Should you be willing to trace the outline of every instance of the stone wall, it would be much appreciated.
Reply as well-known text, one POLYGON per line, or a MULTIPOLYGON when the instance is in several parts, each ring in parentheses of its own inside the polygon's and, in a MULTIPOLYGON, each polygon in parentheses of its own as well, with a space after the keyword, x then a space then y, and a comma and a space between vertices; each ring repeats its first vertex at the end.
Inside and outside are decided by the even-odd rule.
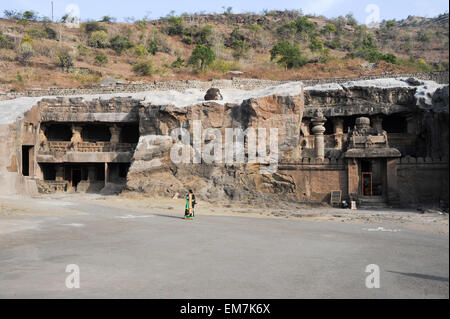
POLYGON ((281 164, 279 167, 279 173, 284 175, 291 176, 295 184, 295 188, 296 198, 301 201, 310 202, 330 202, 330 195, 332 191, 342 190, 342 198, 347 197, 347 170, 343 159, 337 160, 332 160, 326 159, 322 162, 314 159, 304 158, 301 163, 293 164, 281 164))
POLYGON ((446 208, 449 204, 449 193, 448 176, 449 172, 448 167, 448 159, 434 158, 416 158, 407 156, 398 160, 397 165, 398 188, 400 199, 402 206, 416 206, 420 204, 439 206, 441 200, 446 208))
MULTIPOLYGON (((251 79, 234 77, 230 80, 224 80, 198 81, 194 80, 154 82, 155 83, 140 83, 118 84, 110 86, 92 86, 84 88, 60 88, 38 89, 27 90, 22 92, 0 92, 0 100, 12 99, 20 97, 58 96, 73 95, 102 94, 121 93, 131 93, 155 90, 174 90, 181 91, 191 88, 197 88, 205 91, 209 88, 216 87, 223 89, 230 88, 246 90, 252 90, 277 85, 291 81, 251 79)), ((412 77, 423 80, 431 80, 441 84, 449 83, 449 77, 448 72, 432 72, 428 73, 389 74, 382 75, 364 76, 354 78, 336 78, 301 80, 305 86, 312 86, 317 84, 332 83, 342 83, 350 81, 354 81, 398 77, 412 77)))

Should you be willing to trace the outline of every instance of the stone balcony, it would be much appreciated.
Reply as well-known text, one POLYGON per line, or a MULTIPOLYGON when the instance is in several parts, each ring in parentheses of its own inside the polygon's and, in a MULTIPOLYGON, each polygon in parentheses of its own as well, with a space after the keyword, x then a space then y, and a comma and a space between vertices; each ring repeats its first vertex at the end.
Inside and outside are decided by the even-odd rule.
POLYGON ((59 141, 48 141, 46 142, 42 142, 37 154, 37 161, 41 163, 83 162, 130 162, 136 147, 136 143, 123 143, 101 142, 81 142, 59 141))
POLYGON ((136 149, 136 144, 132 143, 123 143, 101 142, 81 142, 59 141, 50 141, 46 142, 43 142, 39 151, 39 153, 55 153, 78 152, 132 152, 136 149))

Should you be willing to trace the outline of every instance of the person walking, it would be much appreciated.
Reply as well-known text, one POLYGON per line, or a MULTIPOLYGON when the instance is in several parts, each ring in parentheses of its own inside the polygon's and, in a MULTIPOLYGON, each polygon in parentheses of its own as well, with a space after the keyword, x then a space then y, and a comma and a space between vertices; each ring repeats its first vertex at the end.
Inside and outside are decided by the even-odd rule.
POLYGON ((186 198, 185 213, 184 218, 187 219, 193 219, 195 215, 194 214, 194 207, 196 203, 195 198, 195 196, 192 190, 190 188, 188 192, 186 195, 185 200, 186 198))

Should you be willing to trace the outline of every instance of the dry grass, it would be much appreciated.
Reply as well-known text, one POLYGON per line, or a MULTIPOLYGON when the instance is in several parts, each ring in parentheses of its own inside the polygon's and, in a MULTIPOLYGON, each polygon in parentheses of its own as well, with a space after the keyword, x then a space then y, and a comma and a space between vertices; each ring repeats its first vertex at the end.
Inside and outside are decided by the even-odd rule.
MULTIPOLYGON (((160 44, 161 53, 144 57, 153 61, 156 72, 152 76, 140 77, 132 72, 132 66, 140 59, 132 49, 119 54, 110 49, 97 49, 86 47, 88 36, 82 29, 70 29, 60 23, 48 24, 58 33, 57 40, 35 39, 32 44, 35 54, 29 62, 28 66, 21 65, 16 59, 15 48, 19 45, 22 38, 29 29, 43 27, 39 23, 19 24, 12 20, 0 19, 0 29, 12 42, 14 49, 0 49, 0 90, 5 91, 56 86, 61 87, 78 87, 96 82, 106 77, 120 78, 127 81, 180 80, 191 79, 204 80, 232 77, 224 71, 237 69, 244 72, 244 77, 280 80, 290 80, 337 77, 341 78, 392 73, 412 72, 417 71, 413 66, 392 65, 381 61, 372 69, 361 66, 367 61, 359 59, 343 59, 347 52, 340 50, 331 50, 332 59, 326 63, 310 63, 298 69, 285 70, 270 61, 270 48, 277 42, 270 28, 266 28, 257 34, 250 31, 245 25, 233 24, 214 24, 215 33, 214 48, 218 57, 218 61, 213 69, 203 73, 195 72, 189 67, 178 69, 172 68, 171 64, 178 56, 187 61, 195 45, 181 43, 181 36, 167 36, 161 32, 161 26, 155 26, 149 23, 143 26, 125 23, 101 23, 107 28, 109 37, 117 35, 128 37, 135 45, 144 44, 155 38, 160 44), (224 47, 224 40, 237 25, 248 38, 254 38, 258 45, 251 49, 247 58, 236 61, 232 58, 231 49, 224 47), (72 72, 62 72, 55 64, 55 55, 58 50, 66 50, 71 53, 75 66, 72 72), (105 66, 94 65, 94 57, 101 52, 105 53, 109 61, 105 66)), ((394 53, 399 57, 406 59, 410 57, 422 58, 428 62, 448 61, 448 30, 443 26, 432 26, 423 29, 433 35, 429 43, 419 43, 415 37, 420 27, 408 27, 396 28, 392 33, 393 40, 381 44, 382 51, 394 53), (407 52, 400 48, 405 47, 406 39, 412 43, 412 48, 407 52)), ((309 51, 307 42, 300 42, 304 55, 311 58, 317 55, 309 51)), ((321 17, 310 18, 320 26, 326 25, 329 21, 321 17)), ((353 40, 355 36, 350 32, 341 37, 341 42, 345 43, 353 40)), ((277 23, 275 18, 271 17, 275 27, 277 23)))

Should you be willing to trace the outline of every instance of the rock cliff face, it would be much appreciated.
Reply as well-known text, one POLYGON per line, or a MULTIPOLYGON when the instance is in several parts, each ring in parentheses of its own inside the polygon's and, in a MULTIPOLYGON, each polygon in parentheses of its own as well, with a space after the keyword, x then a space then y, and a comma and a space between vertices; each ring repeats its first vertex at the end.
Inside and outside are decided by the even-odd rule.
POLYGON ((213 102, 204 103, 181 109, 173 106, 158 106, 142 107, 140 111, 141 136, 128 174, 127 185, 131 190, 142 191, 157 195, 183 193, 189 188, 193 188, 200 198, 212 199, 256 200, 264 195, 275 196, 294 195, 295 185, 291 177, 278 173, 264 174, 260 168, 268 165, 264 163, 248 163, 248 140, 245 140, 243 163, 230 163, 226 157, 226 147, 230 145, 230 140, 226 141, 227 129, 253 130, 258 135, 260 129, 266 129, 266 149, 269 153, 272 129, 278 129, 276 143, 279 147, 279 160, 299 158, 299 148, 300 126, 303 110, 303 93, 298 91, 299 95, 289 96, 270 96, 245 100, 240 104, 220 104, 213 102), (188 163, 174 163, 170 156, 171 150, 179 141, 172 133, 179 128, 185 129, 190 139, 186 146, 189 159, 188 163), (212 144, 217 146, 212 154, 216 156, 211 164, 203 158, 199 164, 199 153, 193 142, 196 129, 203 131, 202 144, 203 150, 212 144), (207 133, 211 129, 217 129, 215 138, 211 138, 207 133), (195 128, 197 122, 201 126, 195 128))

